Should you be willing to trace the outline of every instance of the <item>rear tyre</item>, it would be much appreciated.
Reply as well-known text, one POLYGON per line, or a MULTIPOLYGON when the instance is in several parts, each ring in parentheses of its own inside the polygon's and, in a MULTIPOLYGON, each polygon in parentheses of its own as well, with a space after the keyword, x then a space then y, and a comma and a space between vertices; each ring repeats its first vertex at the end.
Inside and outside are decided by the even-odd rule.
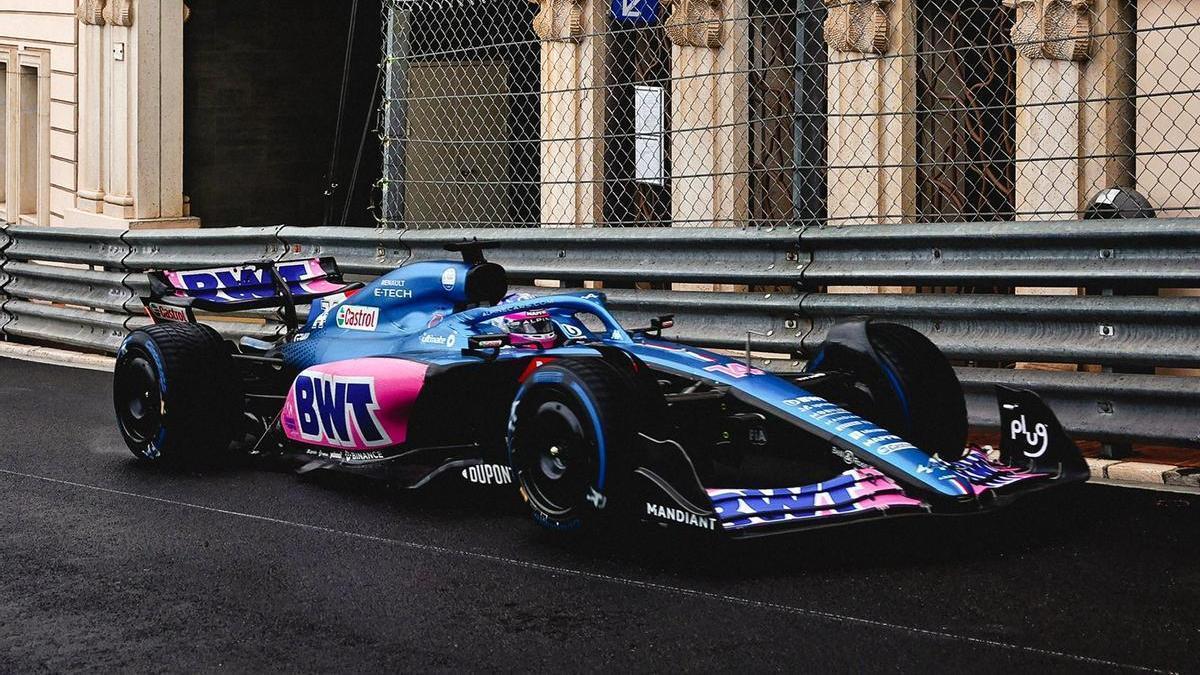
POLYGON ((595 359, 562 359, 537 369, 518 390, 511 411, 507 436, 510 459, 523 495, 538 523, 553 530, 577 530, 609 510, 609 494, 619 493, 622 483, 631 476, 636 428, 632 421, 633 389, 629 379, 603 360, 595 359))
POLYGON ((136 331, 121 344, 114 371, 114 403, 119 428, 126 443, 135 456, 142 460, 174 463, 216 462, 228 457, 229 447, 243 427, 242 416, 244 405, 242 389, 229 348, 216 331, 204 324, 156 324, 136 331))
POLYGON ((899 324, 870 322, 867 326, 868 339, 880 362, 842 350, 823 348, 811 361, 810 369, 817 372, 838 371, 851 374, 854 380, 845 401, 839 401, 854 412, 875 422, 914 445, 947 461, 956 461, 964 456, 968 426, 964 394, 952 367, 938 348, 920 332, 899 324))

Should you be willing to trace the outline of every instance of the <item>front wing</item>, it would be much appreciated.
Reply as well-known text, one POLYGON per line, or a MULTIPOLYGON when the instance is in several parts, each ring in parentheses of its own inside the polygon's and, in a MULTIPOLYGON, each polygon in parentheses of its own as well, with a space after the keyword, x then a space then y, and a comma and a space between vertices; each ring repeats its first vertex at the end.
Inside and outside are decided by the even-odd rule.
POLYGON ((740 538, 905 515, 975 513, 999 507, 1023 495, 1048 488, 1085 481, 1090 474, 1078 447, 1068 438, 1051 411, 1033 392, 997 387, 1002 423, 1002 446, 996 457, 979 447, 970 447, 959 461, 948 462, 932 459, 943 469, 961 478, 972 494, 966 499, 947 499, 921 488, 921 483, 899 480, 870 465, 859 465, 825 481, 807 485, 763 488, 705 487, 700 482, 683 449, 676 443, 655 441, 654 465, 638 469, 645 499, 643 517, 647 521, 696 527, 740 538))

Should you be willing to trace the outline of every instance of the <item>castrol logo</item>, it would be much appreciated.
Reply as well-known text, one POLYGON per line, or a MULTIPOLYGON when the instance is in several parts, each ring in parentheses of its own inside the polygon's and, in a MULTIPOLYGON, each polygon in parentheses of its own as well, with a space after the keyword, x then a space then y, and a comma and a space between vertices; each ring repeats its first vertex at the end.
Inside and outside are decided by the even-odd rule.
POLYGON ((378 328, 379 309, 374 307, 343 305, 338 310, 335 319, 337 327, 351 330, 374 331, 378 328))

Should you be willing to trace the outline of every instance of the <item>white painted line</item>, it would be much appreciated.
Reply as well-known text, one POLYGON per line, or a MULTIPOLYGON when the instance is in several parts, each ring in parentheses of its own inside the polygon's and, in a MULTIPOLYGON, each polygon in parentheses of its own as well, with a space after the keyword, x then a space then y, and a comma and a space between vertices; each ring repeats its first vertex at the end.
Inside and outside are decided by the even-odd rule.
POLYGON ((185 508, 383 544, 429 553, 479 560, 532 570, 593 580, 647 590, 800 616, 834 622, 896 631, 928 638, 963 642, 971 644, 1106 667, 1160 673, 1170 672, 1142 666, 1121 663, 1104 659, 905 625, 865 618, 671 585, 510 558, 493 554, 455 549, 429 544, 393 539, 260 515, 224 509, 32 474, 0 469, 0 474, 89 490, 185 508))
POLYGON ((99 371, 112 372, 116 360, 112 357, 76 352, 67 350, 8 342, 0 342, 0 356, 13 359, 54 365, 99 371))

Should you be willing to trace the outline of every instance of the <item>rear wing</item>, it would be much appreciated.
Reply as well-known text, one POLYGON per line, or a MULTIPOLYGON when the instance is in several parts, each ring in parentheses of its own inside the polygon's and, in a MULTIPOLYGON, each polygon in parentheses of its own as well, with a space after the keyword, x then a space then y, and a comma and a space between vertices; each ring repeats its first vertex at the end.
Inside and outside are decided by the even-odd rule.
POLYGON ((218 313, 280 307, 287 312, 290 330, 294 330, 296 304, 309 302, 315 299, 361 288, 362 284, 345 282, 335 260, 331 256, 284 262, 266 261, 250 262, 240 266, 179 271, 154 271, 148 273, 152 295, 142 300, 154 321, 181 321, 194 322, 193 310, 218 313))

